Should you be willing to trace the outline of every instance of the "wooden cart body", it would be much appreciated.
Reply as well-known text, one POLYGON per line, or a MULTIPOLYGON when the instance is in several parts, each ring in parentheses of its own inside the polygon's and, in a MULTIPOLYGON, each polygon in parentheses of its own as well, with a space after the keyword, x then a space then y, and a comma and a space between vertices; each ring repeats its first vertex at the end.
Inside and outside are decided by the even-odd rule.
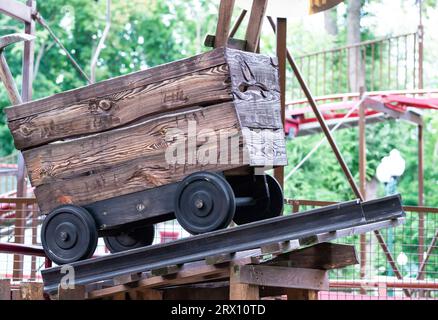
POLYGON ((101 230, 143 219, 167 220, 166 215, 171 213, 171 202, 165 198, 185 176, 198 171, 237 172, 243 168, 286 166, 287 162, 284 135, 280 110, 280 95, 277 60, 267 56, 225 48, 218 49, 189 58, 112 79, 6 109, 8 124, 14 138, 16 148, 22 151, 32 185, 41 211, 46 214, 61 204, 72 204, 85 207, 92 212, 101 230), (176 157, 176 163, 169 163, 169 150, 174 149, 176 154, 182 145, 185 149, 183 159, 176 157), (236 139, 239 159, 231 159, 236 139), (217 145, 223 140, 230 142, 230 148, 217 145), (194 144, 195 152, 190 151, 190 143, 194 144), (216 154, 216 161, 212 161, 212 154, 216 154))

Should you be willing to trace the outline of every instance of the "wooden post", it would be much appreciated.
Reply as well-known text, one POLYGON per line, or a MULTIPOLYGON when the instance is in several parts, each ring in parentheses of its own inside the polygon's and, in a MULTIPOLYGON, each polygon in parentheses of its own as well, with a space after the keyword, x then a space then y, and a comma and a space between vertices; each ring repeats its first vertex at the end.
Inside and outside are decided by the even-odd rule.
POLYGON ((286 290, 288 300, 318 300, 318 291, 314 290, 300 289, 287 289, 287 292, 286 290))
POLYGON ((0 279, 0 300, 11 300, 11 292, 10 279, 0 279))
POLYGON ((221 0, 219 8, 219 13, 214 47, 227 46, 229 36, 231 21, 235 0, 221 0))
MULTIPOLYGON (((281 115, 282 119, 283 127, 285 126, 285 116, 286 94, 286 62, 287 40, 287 19, 283 18, 277 18, 277 34, 276 32, 277 40, 277 54, 279 66, 280 97, 281 111, 281 115)), ((280 166, 274 170, 274 175, 276 179, 280 184, 284 191, 284 167, 280 166)))
POLYGON ((259 300, 259 287, 256 285, 248 284, 244 284, 240 282, 239 277, 240 267, 239 265, 231 264, 230 267, 230 285, 229 300, 259 300))
POLYGON ((247 48, 246 46, 247 51, 252 52, 256 52, 259 41, 263 23, 268 1, 266 0, 253 0, 252 7, 245 38, 247 42, 247 48))

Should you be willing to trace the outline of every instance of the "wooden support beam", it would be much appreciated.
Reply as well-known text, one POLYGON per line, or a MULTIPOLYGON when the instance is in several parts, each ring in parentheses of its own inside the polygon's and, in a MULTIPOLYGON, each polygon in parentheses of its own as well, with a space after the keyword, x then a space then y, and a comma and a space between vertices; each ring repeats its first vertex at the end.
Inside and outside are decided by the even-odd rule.
POLYGON ((229 300, 259 300, 259 286, 252 284, 242 283, 240 277, 240 270, 241 266, 233 264, 231 264, 230 269, 229 300))
POLYGON ((207 265, 216 265, 226 263, 232 261, 235 257, 235 253, 225 253, 227 254, 223 254, 212 256, 206 257, 206 259, 205 260, 207 265))
POLYGON ((288 300, 318 300, 318 291, 314 290, 298 289, 287 289, 287 292, 286 292, 288 300))
POLYGON ((219 13, 216 31, 215 45, 216 49, 218 47, 226 46, 228 43, 232 14, 234 8, 235 0, 221 0, 219 8, 219 13))
POLYGON ((13 18, 21 21, 27 23, 31 23, 33 20, 31 15, 32 13, 31 7, 28 6, 15 0, 1 0, 0 3, 0 12, 5 14, 13 18))
MULTIPOLYGON (((244 40, 237 39, 233 38, 229 37, 231 38, 228 38, 227 46, 228 48, 240 50, 245 51, 246 49, 246 43, 248 43, 244 40)), ((207 47, 214 47, 215 45, 216 40, 216 36, 212 35, 207 35, 204 41, 204 45, 207 47)))
MULTIPOLYGON (((287 38, 287 19, 283 18, 277 18, 277 30, 276 34, 277 38, 277 53, 279 69, 280 96, 281 116, 283 127, 285 127, 285 119, 286 97, 286 70, 287 38)), ((277 180, 281 186, 284 191, 284 167, 280 166, 274 170, 274 175, 277 180)))
POLYGON ((297 268, 286 267, 268 266, 258 265, 260 266, 247 265, 241 266, 236 271, 236 278, 238 282, 248 284, 272 287, 292 288, 318 290, 328 290, 329 288, 328 273, 324 270, 297 268))
POLYGON ((310 247, 290 252, 277 257, 266 263, 268 265, 272 265, 285 267, 304 268, 328 270, 343 268, 347 266, 358 264, 358 259, 355 247, 354 246, 328 243, 322 243, 317 245, 310 247))
POLYGON ((256 52, 260 37, 264 18, 267 7, 268 0, 253 0, 253 3, 246 33, 245 39, 247 42, 247 51, 252 52, 256 52))

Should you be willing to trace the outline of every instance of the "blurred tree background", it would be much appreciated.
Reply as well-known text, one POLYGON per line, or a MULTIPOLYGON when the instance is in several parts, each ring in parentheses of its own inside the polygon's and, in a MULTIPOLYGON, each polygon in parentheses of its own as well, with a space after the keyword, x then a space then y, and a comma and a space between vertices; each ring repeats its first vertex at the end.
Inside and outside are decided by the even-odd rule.
MULTIPOLYGON (((129 1, 111 0, 111 27, 96 66, 96 77, 98 81, 158 65, 208 50, 203 45, 205 34, 214 32, 216 24, 218 1, 198 0, 174 0, 170 1, 156 0, 133 0, 129 1)), ((377 30, 384 21, 376 20, 376 7, 386 2, 397 2, 408 16, 417 15, 416 1, 349 0, 335 9, 319 15, 324 16, 323 23, 317 23, 318 17, 309 17, 290 21, 288 31, 288 45, 295 56, 340 46, 355 40, 367 40, 382 36, 377 30)), ((38 2, 38 10, 88 75, 91 59, 105 27, 106 0, 46 0, 38 2)), ((416 127, 401 122, 390 121, 367 127, 368 156, 368 180, 373 181, 378 162, 394 148, 398 148, 406 160, 407 167, 398 187, 406 204, 417 205, 417 162, 416 127)), ((326 200, 346 200, 354 197, 329 147, 326 143, 286 183, 285 193, 287 197, 326 200)), ((65 55, 53 41, 46 30, 38 26, 36 38, 34 95, 36 99, 85 85, 85 81, 72 66, 65 55)), ((436 112, 425 112, 425 205, 438 207, 438 116, 436 112)), ((433 21, 437 19, 436 1, 429 0, 424 2, 426 31, 426 87, 438 87, 437 58, 438 54, 437 41, 433 41, 433 21)), ((335 137, 353 173, 358 177, 358 129, 345 129, 336 133, 335 137)), ((316 135, 287 141, 289 164, 286 174, 309 152, 322 136, 316 135)), ((15 151, 3 111, 0 115, 0 156, 5 156, 15 151)), ((21 46, 17 45, 7 50, 7 57, 18 84, 21 79, 21 46)), ((22 31, 21 24, 4 15, 0 15, 0 35, 22 31)), ((275 54, 275 40, 266 22, 261 41, 262 53, 275 54)), ((403 30, 405 23, 400 18, 400 27, 389 31, 388 35, 404 32, 415 32, 416 29, 403 30)), ((9 104, 4 88, 0 92, 0 111, 9 104)), ((242 27, 236 37, 242 36, 244 31, 242 27)), ((383 195, 383 188, 379 187, 379 195, 383 195)), ((341 67, 333 64, 332 69, 341 67)), ((239 12, 235 10, 236 18, 239 12)))

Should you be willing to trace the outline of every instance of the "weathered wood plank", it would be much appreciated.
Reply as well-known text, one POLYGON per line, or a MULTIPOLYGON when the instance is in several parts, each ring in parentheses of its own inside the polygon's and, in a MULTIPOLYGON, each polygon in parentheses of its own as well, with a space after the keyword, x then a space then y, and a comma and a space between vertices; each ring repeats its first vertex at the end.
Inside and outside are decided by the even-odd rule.
POLYGON ((232 100, 228 80, 228 65, 221 65, 177 78, 169 79, 159 82, 121 91, 110 95, 84 101, 47 112, 16 120, 9 123, 9 127, 14 137, 15 144, 18 149, 23 149, 61 139, 99 132, 123 126, 145 117, 197 105, 208 105, 232 100))
POLYGON ((162 65, 145 70, 118 77, 113 78, 80 88, 63 92, 52 96, 5 109, 9 121, 31 116, 67 106, 91 99, 95 99, 101 97, 114 94, 122 90, 132 90, 136 88, 198 72, 212 67, 225 64, 224 52, 225 48, 219 48, 212 51, 181 60, 162 65))
POLYGON ((279 129, 283 127, 281 118, 280 97, 280 91, 278 73, 278 62, 276 58, 230 49, 226 49, 226 57, 231 77, 232 90, 234 101, 239 118, 242 127, 279 129))
POLYGON ((242 133, 245 143, 245 145, 248 151, 249 163, 252 166, 260 166, 264 167, 275 166, 283 166, 287 165, 287 158, 284 134, 283 129, 257 129, 243 128, 242 133))
POLYGON ((235 0, 221 0, 219 8, 219 12, 216 31, 216 36, 214 48, 226 46, 229 36, 231 21, 233 10, 234 8, 235 0))
MULTIPOLYGON (((233 134, 239 136, 237 120, 231 104, 225 104, 218 107, 209 107, 197 112, 188 113, 182 116, 176 117, 165 125, 154 124, 151 131, 149 126, 141 126, 137 129, 128 128, 120 129, 121 133, 114 132, 102 133, 105 137, 100 139, 80 139, 80 144, 76 141, 54 144, 40 149, 42 154, 27 154, 29 173, 34 185, 43 181, 46 183, 36 186, 35 193, 41 210, 45 212, 61 204, 71 203, 82 205, 164 185, 182 180, 187 175, 194 172, 203 170, 210 171, 222 171, 242 166, 240 160, 234 163, 218 161, 222 156, 222 150, 217 144, 217 139, 222 131, 233 132, 228 137, 229 145, 233 145, 233 134), (193 163, 187 162, 187 158, 184 145, 179 153, 175 164, 169 163, 166 155, 169 146, 175 146, 174 150, 178 150, 179 144, 187 138, 187 119, 196 120, 199 130, 209 128, 212 139, 198 140, 197 153, 193 163), (164 131, 177 128, 181 129, 179 139, 167 141, 164 131), (214 154, 214 159, 203 159, 203 154, 214 154), (44 151, 47 147, 51 148, 49 153, 44 151), (41 180, 42 174, 45 180, 41 180), (74 172, 75 176, 70 175, 74 172)), ((33 153, 36 149, 28 151, 33 153)))
POLYGON ((237 280, 242 283, 264 286, 274 287, 307 289, 318 290, 328 290, 329 285, 327 272, 323 270, 270 266, 259 265, 255 266, 251 265, 246 265, 244 266, 240 266, 236 274, 237 280))
POLYGON ((325 270, 337 269, 352 265, 359 264, 357 254, 354 246, 336 244, 332 243, 323 243, 314 246, 295 251, 293 251, 275 258, 267 263, 269 265, 300 268, 322 269, 325 270))
MULTIPOLYGON (((153 155, 162 155, 164 161, 164 153, 172 148, 178 148, 185 137, 193 130, 191 137, 198 146, 202 143, 202 138, 195 136, 203 130, 209 129, 216 134, 220 130, 234 130, 237 136, 238 132, 238 122, 232 104, 221 105, 187 111, 176 114, 171 114, 151 119, 135 125, 106 132, 91 136, 31 149, 23 152, 26 162, 30 179, 33 186, 37 186, 48 183, 85 174, 126 163, 140 158, 146 161, 153 155)), ((188 160, 181 163, 181 165, 189 164, 188 160)), ((154 181, 156 186, 161 185, 158 181, 154 181)), ((182 148, 187 147, 185 142, 182 148)))
MULTIPOLYGON (((237 39, 233 38, 229 38, 226 46, 229 48, 233 49, 242 50, 244 51, 246 47, 246 41, 244 40, 237 39)), ((207 35, 204 41, 204 45, 207 47, 214 47, 215 43, 216 36, 212 35, 207 35)))

